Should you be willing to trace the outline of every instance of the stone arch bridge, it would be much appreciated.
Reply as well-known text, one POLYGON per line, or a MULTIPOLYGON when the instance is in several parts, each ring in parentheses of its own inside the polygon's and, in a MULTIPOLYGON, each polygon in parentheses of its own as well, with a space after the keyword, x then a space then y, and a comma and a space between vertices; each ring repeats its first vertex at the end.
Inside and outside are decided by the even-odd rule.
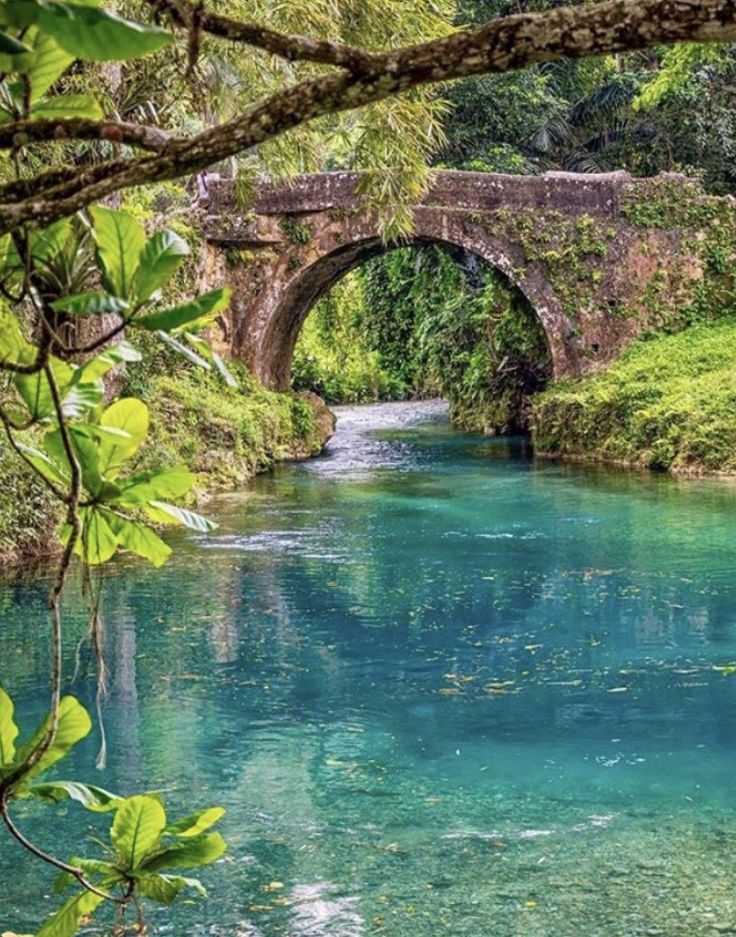
MULTIPOLYGON (((468 172, 436 171, 426 194, 414 209, 414 231, 408 243, 455 245, 477 255, 499 271, 530 301, 547 336, 556 377, 581 375, 609 362, 637 335, 646 330, 678 326, 684 311, 707 296, 719 303, 727 291, 724 281, 717 287, 711 273, 719 257, 724 271, 736 240, 736 201, 706 196, 695 182, 679 175, 636 180, 625 173, 590 175, 556 173, 533 177, 468 172)), ((289 185, 260 184, 247 210, 238 206, 233 182, 210 178, 203 180, 207 190, 200 205, 205 243, 203 284, 228 282, 235 290, 230 309, 222 321, 226 352, 245 361, 268 388, 288 388, 293 350, 301 328, 314 303, 350 269, 395 246, 382 243, 377 217, 361 205, 359 173, 336 172, 301 176, 289 185)))

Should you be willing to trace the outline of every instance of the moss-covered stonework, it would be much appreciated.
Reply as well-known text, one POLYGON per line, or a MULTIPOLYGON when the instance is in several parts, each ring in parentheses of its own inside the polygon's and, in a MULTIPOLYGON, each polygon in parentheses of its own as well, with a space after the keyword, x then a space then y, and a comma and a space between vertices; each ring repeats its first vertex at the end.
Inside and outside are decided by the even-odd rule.
MULTIPOLYGON (((623 173, 589 176, 559 173, 535 178, 461 172, 439 172, 414 212, 414 243, 436 242, 459 246, 481 257, 504 274, 531 303, 546 333, 556 378, 594 372, 614 360, 635 337, 649 331, 674 331, 688 324, 721 315, 728 306, 733 283, 729 272, 736 257, 736 201, 706 196, 695 181, 675 175, 640 181, 623 173)), ((269 388, 288 388, 293 347, 302 325, 314 302, 346 271, 390 247, 381 242, 378 219, 361 209, 359 174, 339 172, 305 176, 289 187, 263 186, 257 190, 251 215, 239 216, 228 183, 215 184, 203 209, 203 232, 212 254, 227 253, 232 262, 234 247, 248 248, 247 260, 230 265, 229 276, 236 291, 225 329, 230 354, 245 361, 269 388)))

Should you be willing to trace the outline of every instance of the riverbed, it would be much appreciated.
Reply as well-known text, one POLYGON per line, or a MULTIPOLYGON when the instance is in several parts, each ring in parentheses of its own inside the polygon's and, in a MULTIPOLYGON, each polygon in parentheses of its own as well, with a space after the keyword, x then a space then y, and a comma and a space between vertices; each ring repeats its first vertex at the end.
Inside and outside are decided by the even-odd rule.
MULTIPOLYGON (((176 535, 174 559, 159 573, 136 561, 117 562, 106 575, 104 606, 109 686, 103 710, 109 753, 105 770, 94 770, 100 733, 86 741, 65 771, 120 793, 163 789, 174 813, 222 803, 229 853, 202 876, 211 896, 150 912, 152 933, 191 937, 413 937, 701 935, 736 932, 734 769, 736 765, 736 680, 721 669, 736 660, 736 491, 729 484, 534 461, 525 441, 486 438, 453 432, 442 402, 338 408, 338 432, 323 457, 284 467, 209 505, 221 527, 210 535, 176 535)), ((13 692, 27 728, 43 713, 47 651, 43 572, 0 585, 0 682, 13 692)), ((0 840, 0 929, 29 933, 60 900, 50 892, 53 877, 6 838, 0 840)), ((17 812, 27 829, 49 848, 81 828, 84 835, 110 822, 76 810, 23 805, 17 812)), ((79 601, 69 601, 68 672, 85 625, 79 601)), ((70 690, 91 706, 95 687, 84 645, 78 655, 82 675, 70 690)))

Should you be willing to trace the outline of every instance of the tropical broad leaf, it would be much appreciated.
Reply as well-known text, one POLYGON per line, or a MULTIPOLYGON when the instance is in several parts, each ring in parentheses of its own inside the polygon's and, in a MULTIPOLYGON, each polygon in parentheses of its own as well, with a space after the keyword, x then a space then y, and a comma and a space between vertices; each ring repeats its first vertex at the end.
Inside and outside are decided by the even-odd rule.
POLYGON ((141 523, 111 512, 106 512, 106 518, 111 529, 115 535, 120 547, 148 560, 157 568, 163 565, 172 553, 171 548, 149 527, 141 523))
POLYGON ((188 302, 175 307, 154 312, 136 319, 134 324, 150 331, 157 331, 170 332, 183 326, 202 323, 227 307, 231 296, 231 289, 222 287, 204 294, 188 302))
POLYGON ((167 31, 156 26, 129 21, 114 13, 97 7, 71 3, 63 3, 46 0, 43 5, 38 4, 38 23, 42 30, 50 34, 64 51, 76 58, 88 61, 115 61, 131 59, 159 50, 172 42, 173 36, 167 31))
MULTIPOLYGON (((98 446, 87 434, 83 426, 79 428, 72 425, 67 430, 72 449, 81 471, 83 488, 93 497, 97 497, 103 485, 103 479, 100 472, 98 446)), ((57 429, 46 434, 42 442, 45 451, 54 463, 62 468, 64 475, 71 476, 71 468, 61 430, 57 429)))
POLYGON ((73 57, 63 50, 54 40, 52 36, 40 31, 34 26, 26 34, 26 41, 33 47, 34 53, 33 62, 26 74, 30 87, 30 98, 31 104, 35 104, 55 83, 67 69, 73 61, 73 57))
POLYGON ((153 470, 135 474, 126 480, 121 486, 121 492, 117 499, 118 503, 132 507, 136 507, 158 499, 179 498, 189 492, 194 485, 195 479, 193 475, 185 465, 153 470))
POLYGON ((4 31, 0 31, 0 71, 8 73, 20 72, 31 66, 34 57, 32 48, 4 31))
POLYGON ((36 349, 25 337, 17 317, 7 309, 0 306, 0 362, 7 362, 15 364, 30 364, 36 359, 36 349))
POLYGON ((192 878, 159 874, 141 875, 137 880, 138 891, 143 896, 162 904, 170 904, 184 889, 193 889, 202 897, 206 896, 206 891, 199 880, 192 878))
POLYGON ((123 298, 128 296, 145 242, 145 235, 142 227, 138 221, 128 213, 107 208, 100 205, 94 205, 89 209, 94 225, 94 235, 97 246, 98 257, 104 271, 105 286, 111 293, 123 298))
POLYGON ((91 291, 63 297, 50 304, 55 312, 63 312, 69 315, 96 315, 124 313, 129 307, 128 302, 121 298, 102 291, 91 291))
POLYGON ((99 103, 91 94, 64 94, 56 97, 40 100, 33 104, 30 111, 31 118, 42 119, 75 118, 81 118, 97 120, 102 119, 104 115, 103 109, 99 103))
POLYGON ((120 859, 128 871, 136 870, 157 847, 166 824, 166 816, 163 806, 157 797, 149 795, 136 795, 124 801, 118 808, 111 829, 111 838, 120 859))
POLYGON ((197 836, 219 821, 227 813, 223 807, 212 807, 204 810, 190 814, 171 824, 166 829, 165 833, 184 838, 189 838, 197 836))
POLYGON ((36 937, 72 937, 76 934, 83 919, 92 913, 102 902, 105 898, 86 890, 69 899, 39 930, 36 937))
MULTIPOLYGON (((101 381, 81 382, 75 369, 58 359, 51 357, 48 362, 62 402, 62 413, 70 419, 78 419, 101 402, 104 395, 104 387, 101 381)), ((16 374, 13 378, 13 383, 32 416, 39 421, 55 416, 55 404, 50 384, 45 372, 40 371, 32 374, 16 374)))
POLYGON ((99 450, 100 470, 103 475, 114 478, 121 465, 134 454, 147 436, 149 425, 149 413, 147 405, 136 398, 122 398, 105 409, 101 415, 99 423, 107 427, 116 427, 128 433, 128 439, 107 438, 100 441, 99 450))
MULTIPOLYGON (((14 376, 13 383, 32 416, 36 419, 43 419, 50 416, 55 412, 53 395, 46 374, 42 371, 31 374, 18 374, 14 376)), ((63 391, 70 385, 73 378, 73 370, 70 366, 58 359, 50 358, 49 365, 56 385, 63 399, 63 391)))
POLYGON ((33 796, 45 801, 59 803, 68 799, 82 804, 85 808, 94 812, 108 812, 116 809, 122 803, 122 799, 100 787, 75 781, 37 782, 28 785, 27 792, 33 796))
POLYGON ((61 465, 44 452, 34 447, 28 446, 19 442, 18 447, 28 461, 38 473, 48 481, 64 487, 68 484, 68 462, 66 461, 61 465))
POLYGON ((167 868, 192 868, 211 864, 221 857, 226 852, 227 846, 221 834, 214 832, 200 835, 173 845, 159 852, 144 863, 145 870, 151 872, 167 868))
POLYGON ((180 265, 184 257, 190 253, 188 245, 174 232, 170 230, 163 230, 155 234, 146 242, 140 257, 140 264, 136 273, 134 287, 137 298, 142 301, 150 298, 152 294, 166 283, 180 265))
POLYGON ((218 525, 209 519, 193 511, 159 500, 152 500, 143 508, 150 518, 159 523, 181 525, 202 533, 209 532, 216 529, 218 525))
POLYGON ((110 346, 77 368, 74 375, 74 381, 82 384, 96 381, 107 373, 114 367, 122 363, 129 363, 141 361, 142 355, 128 343, 123 341, 110 346))
POLYGON ((0 687, 0 767, 12 764, 15 758, 15 741, 19 733, 18 728, 14 720, 14 706, 12 698, 0 687))
MULTIPOLYGON (((43 773, 55 763, 65 757, 71 748, 88 735, 92 727, 91 720, 86 710, 77 699, 71 696, 66 696, 60 701, 57 733, 54 742, 37 763, 26 776, 26 780, 43 773)), ((19 750, 18 759, 22 763, 33 750, 37 748, 47 732, 50 724, 50 716, 44 722, 29 741, 19 750)))
POLYGON ((97 507, 80 509, 80 516, 82 523, 82 533, 74 552, 90 565, 101 565, 107 562, 117 551, 118 541, 108 522, 107 512, 97 507))
MULTIPOLYGON (((103 860, 74 856, 69 861, 70 865, 80 869, 87 874, 88 878, 102 879, 106 887, 123 879, 122 873, 111 863, 103 860)), ((55 879, 53 887, 54 893, 59 894, 71 885, 75 885, 79 882, 74 876, 67 872, 61 872, 55 879)))
POLYGON ((29 232, 28 241, 33 258, 38 261, 43 261, 56 254, 65 244, 72 230, 72 221, 68 218, 63 218, 42 229, 29 232))

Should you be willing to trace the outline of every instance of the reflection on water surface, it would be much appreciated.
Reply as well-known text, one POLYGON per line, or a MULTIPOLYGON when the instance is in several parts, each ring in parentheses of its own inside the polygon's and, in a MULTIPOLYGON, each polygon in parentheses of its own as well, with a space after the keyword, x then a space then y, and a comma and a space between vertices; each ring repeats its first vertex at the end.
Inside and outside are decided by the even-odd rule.
MULTIPOLYGON (((212 897, 151 914, 156 934, 233 937, 505 935, 712 935, 735 927, 733 773, 736 736, 736 683, 713 668, 736 659, 734 544, 736 494, 730 485, 533 462, 523 443, 452 433, 443 406, 433 403, 342 409, 339 433, 324 457, 259 478, 249 490, 214 502, 222 527, 211 537, 180 537, 176 557, 162 574, 135 563, 117 565, 108 576, 105 606, 111 685, 105 716, 111 756, 105 773, 94 772, 95 738, 84 744, 73 771, 121 792, 164 787, 174 808, 224 803, 230 854, 205 875, 212 897)), ((41 712, 46 661, 43 582, 20 579, 0 590, 0 677, 33 717, 41 712)), ((0 848, 0 925, 26 932, 51 908, 50 879, 3 838, 0 848)), ((24 809, 26 823, 51 846, 79 813, 24 809)), ((72 600, 69 659, 85 623, 72 600)), ((74 691, 90 702, 92 680, 81 680, 74 691)))

